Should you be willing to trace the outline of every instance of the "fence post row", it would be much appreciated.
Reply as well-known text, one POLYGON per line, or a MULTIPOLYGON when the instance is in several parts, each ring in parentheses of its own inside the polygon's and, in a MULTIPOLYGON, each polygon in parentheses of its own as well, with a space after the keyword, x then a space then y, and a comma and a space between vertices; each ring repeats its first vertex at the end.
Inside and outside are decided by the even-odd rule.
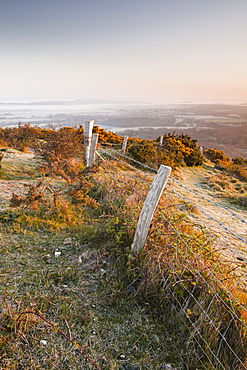
POLYGON ((146 241, 151 221, 155 210, 159 200, 165 187, 167 180, 171 172, 171 167, 167 166, 161 165, 153 182, 150 188, 141 211, 137 225, 134 238, 131 248, 132 254, 137 255, 143 247, 146 241))
POLYGON ((122 153, 125 154, 127 145, 128 137, 129 136, 124 136, 122 148, 122 153))
POLYGON ((90 149, 89 156, 88 167, 92 167, 93 163, 95 160, 96 149, 98 141, 99 134, 98 133, 94 133, 92 136, 92 139, 90 149))
POLYGON ((91 121, 85 121, 84 124, 84 139, 85 155, 86 165, 88 168, 89 164, 90 149, 91 143, 92 133, 94 122, 94 120, 89 120, 91 121))

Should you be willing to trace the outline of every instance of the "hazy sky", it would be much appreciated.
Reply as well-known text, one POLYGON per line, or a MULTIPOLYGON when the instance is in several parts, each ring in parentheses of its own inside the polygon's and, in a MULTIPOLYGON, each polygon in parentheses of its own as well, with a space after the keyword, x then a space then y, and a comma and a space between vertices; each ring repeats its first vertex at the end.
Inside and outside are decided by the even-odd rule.
POLYGON ((234 99, 247 101, 247 0, 15 0, 0 0, 0 101, 48 99, 146 99, 150 100, 185 99, 234 99))

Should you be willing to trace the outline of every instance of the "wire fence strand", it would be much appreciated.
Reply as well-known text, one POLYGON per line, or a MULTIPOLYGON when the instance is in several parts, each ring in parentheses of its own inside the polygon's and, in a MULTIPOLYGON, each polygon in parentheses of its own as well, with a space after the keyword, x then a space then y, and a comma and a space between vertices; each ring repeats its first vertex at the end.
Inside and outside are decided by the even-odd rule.
MULTIPOLYGON (((188 352, 197 361, 199 368, 212 369, 242 370, 247 368, 247 260, 245 232, 244 226, 247 222, 242 213, 238 214, 230 209, 208 198, 171 177, 154 216, 145 249, 145 255, 150 261, 150 267, 156 264, 162 279, 162 285, 165 299, 169 301, 171 309, 179 316, 188 332, 188 352), (212 213, 213 208, 218 211, 212 213), (217 219, 216 215, 222 216, 217 219)), ((118 162, 120 166, 124 166, 124 179, 120 171, 116 176, 121 183, 127 186, 128 182, 133 182, 129 190, 141 192, 140 184, 146 185, 145 194, 157 170, 115 150, 101 147, 98 152, 109 162, 112 170, 118 162), (138 185, 133 185, 134 180, 138 185)))

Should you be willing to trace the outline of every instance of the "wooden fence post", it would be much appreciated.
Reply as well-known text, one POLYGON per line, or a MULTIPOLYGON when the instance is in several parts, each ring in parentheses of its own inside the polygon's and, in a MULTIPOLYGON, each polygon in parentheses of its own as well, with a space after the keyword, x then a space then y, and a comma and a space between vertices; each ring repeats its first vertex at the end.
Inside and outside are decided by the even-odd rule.
POLYGON ((129 137, 125 136, 123 141, 122 148, 122 153, 125 154, 127 145, 128 138, 129 137))
POLYGON ((89 160, 90 149, 91 143, 92 133, 94 122, 94 120, 89 120, 91 121, 85 121, 84 124, 84 142, 85 152, 86 166, 88 166, 89 160))
POLYGON ((160 139, 160 146, 162 146, 163 142, 163 136, 161 134, 160 139))
POLYGON ((93 163, 95 160, 95 154, 98 141, 99 134, 98 133, 94 133, 92 136, 92 139, 90 149, 89 156, 88 167, 92 167, 93 163))
POLYGON ((153 182, 150 188, 148 193, 138 220, 137 227, 135 233, 134 239, 132 244, 131 249, 132 254, 137 255, 143 247, 146 241, 147 236, 151 221, 155 210, 159 200, 165 187, 166 183, 171 171, 171 167, 167 166, 161 165, 153 182))

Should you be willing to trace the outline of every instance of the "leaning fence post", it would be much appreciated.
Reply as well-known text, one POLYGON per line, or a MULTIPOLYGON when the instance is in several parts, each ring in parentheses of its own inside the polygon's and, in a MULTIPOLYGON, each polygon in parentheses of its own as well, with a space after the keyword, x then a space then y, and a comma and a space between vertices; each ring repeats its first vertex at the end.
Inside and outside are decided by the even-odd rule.
POLYGON ((92 167, 93 163, 95 159, 95 154, 98 141, 99 134, 98 133, 94 133, 92 136, 92 139, 90 149, 89 156, 88 167, 92 167))
POLYGON ((89 160, 90 149, 91 143, 92 133, 94 122, 94 120, 89 120, 91 121, 85 121, 84 124, 84 142, 85 152, 86 166, 88 166, 89 160))
POLYGON ((161 196, 171 171, 171 167, 167 166, 161 165, 155 178, 150 188, 146 198, 141 212, 139 218, 136 229, 134 239, 131 248, 131 252, 135 255, 137 255, 143 247, 145 243, 152 218, 156 207, 161 196))
POLYGON ((126 136, 124 136, 124 138, 122 146, 122 153, 125 154, 126 149, 127 145, 128 137, 126 136))

